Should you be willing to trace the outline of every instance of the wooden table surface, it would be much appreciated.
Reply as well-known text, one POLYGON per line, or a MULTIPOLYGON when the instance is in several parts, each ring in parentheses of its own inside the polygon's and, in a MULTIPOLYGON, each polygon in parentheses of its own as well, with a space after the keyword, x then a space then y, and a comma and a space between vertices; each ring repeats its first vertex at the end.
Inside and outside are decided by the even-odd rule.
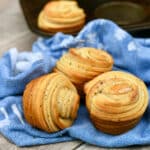
MULTIPOLYGON (((36 35, 29 30, 27 26, 19 4, 19 0, 0 0, 0 57, 6 51, 10 48, 15 47, 19 49, 17 50, 24 51, 31 50, 32 43, 37 39, 37 35, 36 35)), ((65 142, 61 143, 53 144, 24 148, 20 148, 16 146, 10 142, 0 134, 0 150, 20 150, 22 149, 27 150, 25 149, 32 150, 42 150, 46 149, 61 150, 67 150, 65 149, 72 150, 104 150, 104 148, 96 147, 97 146, 92 146, 81 141, 65 142)), ((135 150, 133 149, 146 150, 150 149, 150 146, 145 146, 143 147, 138 147, 124 148, 124 150, 130 149, 135 150)))

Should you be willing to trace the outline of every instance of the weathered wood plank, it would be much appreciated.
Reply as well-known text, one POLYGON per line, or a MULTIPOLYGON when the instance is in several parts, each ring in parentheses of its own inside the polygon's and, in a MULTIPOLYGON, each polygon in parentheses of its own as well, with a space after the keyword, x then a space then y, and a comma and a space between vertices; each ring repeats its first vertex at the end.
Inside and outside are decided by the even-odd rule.
POLYGON ((31 32, 27 32, 23 34, 21 34, 18 36, 13 40, 9 40, 4 44, 5 43, 0 44, 0 58, 4 53, 5 52, 11 48, 15 47, 20 51, 30 51, 32 49, 32 45, 33 43, 37 38, 37 36, 33 34, 29 33, 31 32))
MULTIPOLYGON (((111 150, 150 150, 150 146, 131 146, 133 147, 121 148, 110 148, 108 149, 111 150)), ((87 144, 83 144, 78 148, 75 150, 105 150, 109 148, 106 148, 105 148, 91 145, 87 144)))
POLYGON ((20 8, 19 4, 17 0, 13 0, 12 2, 8 0, 1 0, 0 3, 0 34, 0 44, 2 43, 6 43, 8 39, 9 40, 12 40, 16 38, 16 36, 20 35, 20 34, 28 31, 28 28, 25 22, 25 20, 22 14, 22 12, 20 8))
POLYGON ((15 47, 16 47, 20 50, 30 50, 33 42, 36 38, 38 36, 30 32, 29 30, 26 23, 19 4, 17 0, 15 0, 12 2, 8 0, 1 0, 0 3, 0 22, 1 20, 0 29, 0 56, 6 51, 10 48, 15 47))

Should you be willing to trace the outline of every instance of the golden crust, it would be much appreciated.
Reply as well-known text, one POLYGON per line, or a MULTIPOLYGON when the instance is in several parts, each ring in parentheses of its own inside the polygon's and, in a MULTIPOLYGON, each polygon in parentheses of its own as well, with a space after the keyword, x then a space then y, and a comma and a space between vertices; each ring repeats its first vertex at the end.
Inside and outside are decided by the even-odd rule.
POLYGON ((60 32, 69 33, 73 33, 80 30, 83 26, 85 21, 86 20, 82 20, 79 22, 74 23, 70 24, 72 23, 68 24, 58 23, 50 21, 46 18, 44 16, 42 11, 41 14, 40 13, 38 21, 38 25, 43 31, 47 31, 53 33, 60 32))
POLYGON ((83 10, 84 9, 79 8, 77 4, 77 2, 73 1, 52 1, 48 3, 47 3, 43 10, 40 13, 38 19, 38 26, 43 30, 48 31, 53 33, 61 31, 62 32, 68 33, 72 33, 80 30, 83 26, 85 22, 85 14, 83 10))
POLYGON ((104 72, 109 71, 112 69, 113 63, 113 59, 107 52, 93 48, 88 47, 84 47, 82 48, 71 48, 68 53, 64 54, 57 63, 56 66, 55 71, 60 72, 61 72, 65 75, 68 76, 72 83, 74 83, 75 84, 79 92, 80 91, 82 94, 83 84, 92 79, 96 76, 104 72))
MULTIPOLYGON (((31 107, 29 99, 31 98, 31 97, 27 90, 25 90, 24 93, 23 107, 23 110, 26 115, 25 114, 25 119, 28 120, 29 123, 31 123, 30 114, 26 113, 30 110, 30 105, 31 107)), ((29 89, 29 91, 31 91, 33 86, 33 84, 29 84, 25 87, 29 89)), ((34 81, 33 80, 33 82, 34 82, 34 81)))
POLYGON ((23 104, 24 114, 27 121, 29 123, 33 126, 39 128, 48 132, 55 132, 57 131, 65 128, 71 126, 77 116, 77 112, 79 107, 79 96, 74 85, 70 82, 68 78, 63 75, 59 73, 50 73, 52 74, 45 75, 33 80, 27 85, 23 95, 23 104))
POLYGON ((135 126, 140 119, 144 113, 148 105, 148 94, 147 89, 145 85, 141 80, 134 76, 128 73, 117 71, 111 71, 98 76, 84 85, 84 90, 86 94, 86 105, 90 114, 91 119, 95 126, 100 130, 107 133, 114 134, 119 134, 127 131, 135 126))
MULTIPOLYGON (((37 118, 38 122, 35 123, 37 124, 36 127, 37 127, 44 130, 48 132, 52 132, 53 131, 49 128, 44 115, 43 108, 44 103, 43 102, 43 98, 45 93, 45 89, 47 85, 48 82, 49 84, 50 77, 46 77, 49 75, 45 75, 38 78, 39 79, 38 82, 35 83, 35 86, 38 87, 37 91, 35 91, 36 99, 34 99, 35 103, 34 101, 34 105, 36 105, 35 107, 34 118, 38 117, 37 118)), ((31 83, 32 85, 32 80, 31 83)))
POLYGON ((47 16, 49 16, 53 18, 60 18, 69 19, 67 18, 71 19, 70 18, 72 19, 74 17, 76 18, 77 16, 78 18, 81 13, 81 11, 83 11, 82 9, 78 7, 78 5, 76 1, 67 1, 63 0, 61 1, 51 1, 45 5, 44 10, 47 16))
POLYGON ((111 124, 111 123, 107 125, 105 124, 98 124, 99 122, 92 117, 92 119, 96 128, 106 133, 116 135, 126 132, 130 129, 132 129, 135 125, 136 124, 139 122, 140 118, 139 119, 128 122, 127 123, 126 125, 125 123, 121 125, 115 125, 111 124))

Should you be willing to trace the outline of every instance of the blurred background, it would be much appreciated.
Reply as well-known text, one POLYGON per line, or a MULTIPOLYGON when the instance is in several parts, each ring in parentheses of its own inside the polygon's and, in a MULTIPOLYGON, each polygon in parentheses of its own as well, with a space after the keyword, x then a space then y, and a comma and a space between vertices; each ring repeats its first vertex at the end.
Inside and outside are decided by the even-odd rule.
MULTIPOLYGON (((49 0, 15 0, 11 1, 7 0, 0 0, 0 22, 1 20, 0 27, 0 56, 3 52, 12 47, 16 47, 21 50, 30 50, 32 45, 33 41, 35 41, 38 36, 43 36, 45 37, 53 35, 42 31, 37 27, 37 18, 39 13, 43 7, 49 0)), ((94 19, 99 18, 105 18, 113 20, 133 35, 139 37, 150 37, 150 0, 119 0, 121 1, 115 0, 116 1, 108 0, 78 0, 79 5, 84 9, 87 15, 87 22, 94 19)))
MULTIPOLYGON (((86 14, 86 21, 88 22, 94 19, 101 18, 109 19, 112 20, 117 23, 125 29, 131 33, 136 36, 146 37, 150 36, 150 0, 92 0, 94 1, 88 0, 76 0, 81 8, 83 8, 86 14)), ((20 0, 21 5, 28 24, 31 30, 36 33, 43 36, 48 36, 53 34, 41 31, 37 26, 37 18, 39 14, 39 13, 44 6, 49 0, 41 0, 43 1, 37 0, 20 0)))

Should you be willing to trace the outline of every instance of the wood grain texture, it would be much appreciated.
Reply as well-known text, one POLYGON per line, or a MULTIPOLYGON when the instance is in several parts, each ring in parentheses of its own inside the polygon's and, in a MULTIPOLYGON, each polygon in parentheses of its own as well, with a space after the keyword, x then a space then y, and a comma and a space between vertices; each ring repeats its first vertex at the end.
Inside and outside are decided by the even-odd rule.
POLYGON ((75 150, 150 150, 150 146, 143 146, 145 147, 141 146, 135 146, 124 148, 106 148, 98 147, 91 145, 87 144, 83 144, 78 148, 75 150))
POLYGON ((0 56, 6 51, 10 48, 15 47, 19 49, 20 51, 25 50, 31 50, 31 46, 33 42, 37 37, 38 36, 31 32, 30 32, 27 26, 19 4, 17 0, 15 0, 12 2, 8 0, 1 0, 0 3, 0 22, 1 20, 0 27, 0 56))
POLYGON ((31 32, 27 32, 23 34, 20 34, 19 36, 12 40, 6 42, 8 43, 4 44, 0 44, 0 58, 4 53, 4 52, 8 51, 10 48, 14 48, 15 47, 20 51, 30 51, 32 47, 32 43, 37 39, 37 36, 33 34, 29 33, 31 32))

